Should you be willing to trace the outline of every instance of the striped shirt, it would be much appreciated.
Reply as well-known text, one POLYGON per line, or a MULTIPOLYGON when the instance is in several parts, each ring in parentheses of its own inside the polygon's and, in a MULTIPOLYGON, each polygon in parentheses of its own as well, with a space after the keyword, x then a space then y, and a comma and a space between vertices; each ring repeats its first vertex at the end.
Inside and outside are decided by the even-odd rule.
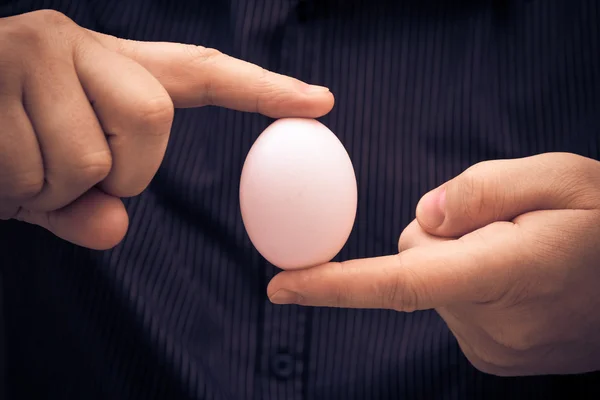
MULTIPOLYGON (((600 374, 504 378, 481 374, 469 364, 445 324, 434 311, 403 313, 393 311, 277 306, 269 303, 265 287, 277 270, 257 254, 244 231, 239 209, 238 190, 242 163, 254 140, 271 121, 263 116, 211 107, 177 110, 166 157, 150 187, 139 196, 125 200, 131 223, 125 240, 111 251, 92 251, 69 244, 38 227, 13 221, 0 221, 0 339, 0 379, 6 399, 254 399, 317 400, 356 399, 600 399, 600 374)), ((125 38, 199 44, 312 83, 328 86, 336 96, 336 108, 321 120, 340 138, 353 160, 359 187, 357 221, 346 245, 336 260, 394 254, 400 232, 414 217, 415 204, 424 193, 479 161, 526 156, 551 151, 567 151, 598 159, 600 151, 600 3, 595 0, 389 0, 0 0, 0 17, 48 7, 59 10, 87 28, 125 38)))

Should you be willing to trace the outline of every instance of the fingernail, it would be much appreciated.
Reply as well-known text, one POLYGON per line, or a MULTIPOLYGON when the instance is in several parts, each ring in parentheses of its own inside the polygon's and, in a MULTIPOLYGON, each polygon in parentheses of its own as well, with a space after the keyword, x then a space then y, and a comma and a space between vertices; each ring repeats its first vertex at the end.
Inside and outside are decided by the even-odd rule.
POLYGON ((280 289, 273 294, 270 298, 270 301, 275 304, 297 304, 301 302, 302 297, 296 293, 285 289, 280 289))
POLYGON ((422 224, 429 228, 438 228, 444 222, 445 216, 445 211, 446 191, 445 187, 439 187, 424 195, 419 202, 417 206, 417 217, 422 224))
POLYGON ((329 88, 323 86, 315 85, 307 85, 305 91, 312 94, 329 92, 330 91, 329 88))

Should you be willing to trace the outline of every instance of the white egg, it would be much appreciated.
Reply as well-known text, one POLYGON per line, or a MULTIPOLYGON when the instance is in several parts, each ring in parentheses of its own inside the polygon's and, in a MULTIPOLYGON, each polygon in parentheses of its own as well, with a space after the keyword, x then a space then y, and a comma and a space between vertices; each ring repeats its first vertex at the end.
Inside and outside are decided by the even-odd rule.
POLYGON ((309 267, 328 262, 335 257, 346 243, 353 227, 357 208, 357 183, 351 159, 340 140, 323 124, 313 119, 286 118, 275 121, 258 137, 248 154, 243 167, 240 184, 240 205, 243 222, 249 238, 259 253, 269 262, 282 269, 289 270, 309 267))

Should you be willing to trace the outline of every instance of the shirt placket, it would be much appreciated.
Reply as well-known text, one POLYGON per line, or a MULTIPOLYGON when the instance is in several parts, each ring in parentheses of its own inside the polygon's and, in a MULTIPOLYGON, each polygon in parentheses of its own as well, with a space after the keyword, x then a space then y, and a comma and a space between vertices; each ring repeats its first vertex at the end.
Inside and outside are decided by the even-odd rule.
MULTIPOLYGON (((256 387, 255 398, 263 400, 277 399, 302 400, 306 391, 305 384, 307 344, 309 315, 310 311, 305 307, 273 305, 264 295, 262 324, 259 328, 258 356, 259 360, 258 371, 259 383, 256 387)), ((309 4, 303 0, 258 0, 254 2, 254 13, 263 13, 264 23, 256 25, 264 35, 266 45, 269 49, 269 65, 264 66, 277 72, 305 80, 310 72, 302 58, 311 56, 305 53, 307 47, 303 45, 303 28, 308 16, 309 4)), ((274 266, 266 265, 264 280, 266 285, 278 271, 274 266)))

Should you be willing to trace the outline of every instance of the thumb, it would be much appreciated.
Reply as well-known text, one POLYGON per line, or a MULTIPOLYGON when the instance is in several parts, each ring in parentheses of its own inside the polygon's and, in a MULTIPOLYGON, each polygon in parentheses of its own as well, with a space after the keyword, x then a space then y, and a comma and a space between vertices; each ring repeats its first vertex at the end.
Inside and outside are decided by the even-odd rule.
POLYGON ((473 231, 496 221, 510 221, 519 215, 536 210, 563 209, 588 209, 600 207, 600 163, 594 160, 568 153, 547 153, 542 155, 510 160, 487 161, 475 165, 453 179, 423 196, 417 206, 416 217, 423 229, 436 236, 457 237, 473 231))
POLYGON ((124 237, 128 227, 128 216, 121 200, 106 194, 97 189, 91 189, 74 202, 64 208, 55 211, 45 212, 32 211, 22 209, 15 218, 22 221, 40 226, 46 229, 62 239, 83 247, 98 250, 105 250, 116 246, 124 237))
POLYGON ((254 64, 231 57, 216 50, 193 45, 163 42, 145 42, 122 39, 92 31, 88 31, 95 39, 108 49, 119 53, 139 63, 158 79, 170 95, 175 106, 179 108, 213 105, 248 112, 257 112, 273 118, 288 117, 305 117, 316 118, 327 114, 333 107, 334 97, 327 88, 308 84, 293 78, 268 71, 254 64))

